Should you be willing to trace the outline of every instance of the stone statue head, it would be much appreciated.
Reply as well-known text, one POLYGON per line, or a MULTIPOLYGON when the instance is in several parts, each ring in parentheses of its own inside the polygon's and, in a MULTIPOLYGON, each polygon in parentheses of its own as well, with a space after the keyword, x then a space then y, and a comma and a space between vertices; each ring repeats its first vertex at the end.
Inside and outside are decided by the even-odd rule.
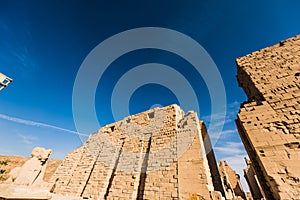
POLYGON ((35 147, 32 151, 31 156, 34 157, 39 158, 37 159, 42 161, 42 162, 47 160, 51 154, 52 152, 52 150, 50 149, 46 150, 45 148, 37 147, 35 147))

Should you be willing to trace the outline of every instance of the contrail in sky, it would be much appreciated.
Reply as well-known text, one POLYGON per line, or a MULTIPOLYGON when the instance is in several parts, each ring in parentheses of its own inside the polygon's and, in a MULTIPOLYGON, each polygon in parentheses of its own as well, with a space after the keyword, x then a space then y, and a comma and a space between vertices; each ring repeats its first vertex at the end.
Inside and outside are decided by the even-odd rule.
POLYGON ((6 115, 0 114, 0 119, 2 119, 18 123, 31 126, 40 127, 50 128, 53 129, 65 132, 88 137, 89 135, 81 133, 74 131, 59 127, 43 123, 27 120, 22 119, 8 116, 6 115))

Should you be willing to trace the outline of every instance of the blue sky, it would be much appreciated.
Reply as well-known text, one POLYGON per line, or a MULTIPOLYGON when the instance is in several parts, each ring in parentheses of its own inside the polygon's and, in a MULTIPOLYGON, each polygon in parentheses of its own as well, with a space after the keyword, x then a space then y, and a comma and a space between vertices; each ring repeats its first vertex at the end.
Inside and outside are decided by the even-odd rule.
MULTIPOLYGON (((61 158, 68 152, 81 145, 82 141, 76 134, 72 108, 72 95, 75 78, 82 63, 92 49, 111 36, 127 30, 143 27, 159 27, 171 29, 183 33, 198 42, 209 54, 217 66, 222 78, 226 92, 227 112, 225 123, 222 134, 218 138, 214 138, 214 133, 210 132, 212 139, 216 139, 215 150, 218 159, 227 159, 232 166, 241 172, 244 162, 242 158, 246 155, 235 127, 234 122, 240 103, 247 100, 245 94, 238 86, 236 79, 236 71, 235 58, 277 43, 281 40, 288 38, 300 33, 300 1, 209 1, 107 1, 8 1, 0 0, 0 71, 15 80, 0 93, 0 154, 20 155, 28 156, 32 148, 38 145, 53 149, 54 153, 52 157, 61 158)), ((155 49, 142 49, 125 54, 113 62, 107 69, 102 77, 98 86, 95 98, 95 108, 101 125, 108 124, 116 120, 112 115, 110 104, 113 87, 123 74, 138 65, 151 62, 161 63, 170 66, 175 69, 189 81, 196 93, 201 111, 200 116, 209 126, 211 114, 217 120, 221 113, 211 113, 211 99, 205 82, 185 60, 169 52, 155 49)), ((137 89, 131 97, 128 107, 131 114, 146 110, 155 104, 166 105, 179 101, 169 88, 154 84, 147 84, 137 89)), ((95 131, 99 127, 86 127, 86 134, 95 131)), ((119 104, 123 103, 120 97, 119 104)))

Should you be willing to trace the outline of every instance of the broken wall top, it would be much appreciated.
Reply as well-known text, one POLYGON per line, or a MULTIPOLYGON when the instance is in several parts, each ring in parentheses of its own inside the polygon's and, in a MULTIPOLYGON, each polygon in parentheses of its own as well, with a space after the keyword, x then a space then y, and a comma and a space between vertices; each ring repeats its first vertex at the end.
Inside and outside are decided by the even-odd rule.
POLYGON ((237 124, 241 137, 252 163, 259 180, 267 198, 274 199, 291 199, 300 198, 300 139, 300 34, 295 37, 282 41, 278 44, 263 49, 237 59, 237 77, 239 84, 244 90, 248 97, 248 102, 243 103, 238 114, 237 124))

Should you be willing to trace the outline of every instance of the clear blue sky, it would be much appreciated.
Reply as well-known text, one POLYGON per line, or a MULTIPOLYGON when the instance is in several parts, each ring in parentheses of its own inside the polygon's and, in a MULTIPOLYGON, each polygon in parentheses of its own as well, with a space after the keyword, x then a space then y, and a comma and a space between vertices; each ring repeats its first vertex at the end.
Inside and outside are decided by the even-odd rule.
MULTIPOLYGON (((73 119, 72 110, 72 93, 76 74, 83 61, 92 49, 109 37, 126 30, 142 27, 162 27, 172 29, 187 35, 195 40, 205 48, 216 64, 224 82, 227 99, 227 116, 223 132, 215 146, 215 151, 218 159, 226 159, 235 167, 240 169, 244 164, 242 158, 246 155, 238 135, 235 129, 234 120, 238 111, 239 103, 246 101, 246 97, 236 81, 236 71, 235 58, 274 44, 300 33, 300 1, 217 1, 154 1, 87 1, 8 1, 0 0, 0 71, 14 79, 13 83, 0 92, 0 154, 8 154, 28 156, 32 148, 37 145, 46 147, 54 150, 53 157, 62 158, 68 152, 82 144, 80 138, 71 132, 76 130, 73 119), (58 129, 63 128, 70 131, 58 129)), ((101 80, 103 84, 98 87, 96 95, 96 107, 97 115, 101 117, 100 125, 113 122, 110 106, 111 92, 118 79, 127 71, 133 67, 144 63, 155 62, 171 66, 185 76, 196 92, 201 110, 200 117, 209 124, 211 109, 209 93, 203 79, 195 74, 185 61, 177 56, 162 50, 145 49, 134 51, 122 56, 109 66, 101 80)), ((131 97, 129 107, 131 114, 146 110, 154 104, 166 105, 179 102, 175 95, 167 88, 154 84, 148 84, 138 89, 131 97)))

